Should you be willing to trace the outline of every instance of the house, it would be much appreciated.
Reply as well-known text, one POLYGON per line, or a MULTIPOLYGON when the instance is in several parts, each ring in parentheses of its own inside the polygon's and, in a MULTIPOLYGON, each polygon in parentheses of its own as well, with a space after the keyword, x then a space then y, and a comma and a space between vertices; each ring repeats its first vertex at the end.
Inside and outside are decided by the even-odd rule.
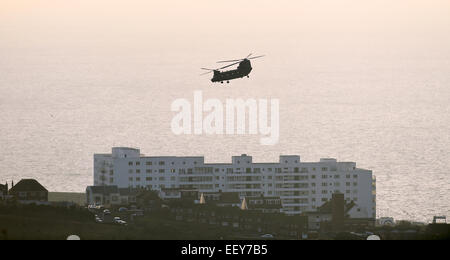
POLYGON ((162 188, 159 192, 159 197, 164 200, 186 200, 195 201, 199 200, 200 196, 198 190, 185 189, 177 188, 162 188))
POLYGON ((20 202, 25 203, 32 203, 37 202, 41 203, 44 202, 48 202, 48 190, 44 187, 37 181, 33 179, 22 179, 8 191, 8 194, 14 199, 20 202))
POLYGON ((229 228, 239 234, 272 234, 281 239, 298 239, 302 237, 302 234, 306 233, 307 227, 307 216, 290 216, 280 213, 270 213, 264 214, 260 211, 252 210, 242 210, 237 207, 221 207, 211 203, 207 204, 196 204, 188 205, 183 203, 171 208, 172 217, 177 221, 196 223, 213 226, 229 228))
POLYGON ((90 205, 99 205, 118 204, 119 202, 119 194, 118 187, 116 186, 88 186, 86 189, 87 204, 90 205))
POLYGON ((162 205, 162 201, 156 191, 144 190, 137 194, 136 197, 136 205, 141 209, 148 212, 149 211, 156 211, 160 210, 162 205))
POLYGON ((205 200, 205 204, 212 204, 221 207, 240 207, 241 205, 241 200, 238 192, 206 192, 202 193, 205 200))
POLYGON ((246 197, 247 208, 250 210, 254 210, 259 211, 263 213, 281 213, 283 208, 280 197, 270 197, 258 196, 256 197, 246 197))
POLYGON ((364 229, 374 227, 375 219, 367 216, 366 212, 362 209, 354 202, 352 201, 348 203, 345 202, 343 194, 337 193, 332 195, 332 200, 326 202, 315 211, 311 212, 305 212, 305 215, 308 216, 308 226, 309 230, 335 231, 364 229))
POLYGON ((87 205, 100 205, 111 206, 128 205, 136 203, 136 197, 139 192, 139 190, 131 188, 119 188, 116 186, 87 186, 86 191, 87 205))
POLYGON ((8 185, 7 183, 4 185, 0 184, 0 200, 2 200, 6 199, 6 197, 8 194, 8 185))

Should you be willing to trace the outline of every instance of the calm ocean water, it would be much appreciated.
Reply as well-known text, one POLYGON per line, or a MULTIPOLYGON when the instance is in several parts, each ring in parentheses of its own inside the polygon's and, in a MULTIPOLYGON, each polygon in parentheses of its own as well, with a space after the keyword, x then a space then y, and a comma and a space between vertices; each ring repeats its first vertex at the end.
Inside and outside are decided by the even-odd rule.
MULTIPOLYGON (((396 32, 410 28, 407 23, 392 27, 386 26, 372 34, 362 30, 350 20, 347 24, 357 29, 337 33, 339 28, 320 26, 307 32, 308 22, 298 29, 296 39, 291 33, 299 26, 285 27, 293 16, 270 22, 255 32, 251 30, 264 22, 263 18, 248 21, 248 27, 236 27, 236 31, 226 31, 228 24, 215 21, 218 29, 205 28, 191 35, 183 32, 193 28, 201 28, 203 21, 199 18, 188 23, 172 22, 174 17, 164 17, 165 27, 149 23, 142 26, 140 18, 149 16, 139 11, 116 24, 111 20, 122 12, 113 13, 104 20, 95 18, 95 13, 88 13, 88 17, 76 14, 63 19, 72 10, 67 6, 58 19, 40 9, 17 20, 7 16, 0 27, 3 37, 0 46, 0 182, 18 181, 22 178, 36 178, 51 191, 83 192, 86 186, 93 184, 93 153, 109 152, 112 146, 138 147, 147 155, 204 155, 207 162, 231 162, 231 155, 250 154, 259 162, 278 161, 279 154, 299 154, 302 161, 316 161, 323 157, 334 157, 341 161, 356 161, 358 167, 372 169, 377 178, 377 215, 430 222, 433 215, 450 215, 450 101, 450 51, 443 38, 422 37, 427 31, 397 36, 396 32), (170 110, 171 103, 177 98, 193 99, 194 90, 202 90, 204 98, 278 98, 280 102, 280 142, 273 146, 260 146, 258 136, 176 136, 171 132, 170 123, 174 115, 170 110), (268 56, 254 61, 250 79, 237 80, 228 85, 212 85, 207 75, 200 77, 200 67, 214 67, 216 60, 244 57, 251 51, 268 56), (79 25, 83 20, 89 25, 79 25)), ((236 23, 246 21, 248 12, 235 11, 236 23)), ((309 10, 310 16, 304 21, 316 21, 314 10, 309 10)), ((329 26, 339 19, 329 19, 329 26)))

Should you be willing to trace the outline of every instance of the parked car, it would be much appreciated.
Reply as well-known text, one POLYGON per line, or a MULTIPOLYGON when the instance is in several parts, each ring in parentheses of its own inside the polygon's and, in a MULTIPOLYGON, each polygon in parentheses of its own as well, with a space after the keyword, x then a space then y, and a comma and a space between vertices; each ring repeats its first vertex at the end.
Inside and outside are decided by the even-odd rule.
POLYGON ((107 215, 111 214, 110 210, 106 209, 102 212, 106 215, 107 215))
POLYGON ((121 225, 126 226, 128 225, 126 221, 120 220, 116 222, 121 225))
POLYGON ((262 238, 270 238, 268 239, 273 238, 275 237, 271 234, 265 234, 260 237, 262 238))
POLYGON ((124 212, 128 211, 128 209, 124 207, 120 207, 122 208, 119 208, 119 212, 124 212))

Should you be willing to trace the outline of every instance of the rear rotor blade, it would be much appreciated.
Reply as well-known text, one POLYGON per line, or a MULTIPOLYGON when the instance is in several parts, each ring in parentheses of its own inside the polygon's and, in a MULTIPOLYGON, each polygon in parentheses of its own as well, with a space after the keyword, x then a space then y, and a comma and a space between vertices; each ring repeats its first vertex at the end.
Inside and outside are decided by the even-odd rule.
POLYGON ((249 58, 247 59, 254 59, 263 57, 266 55, 259 55, 261 56, 257 56, 249 58))
POLYGON ((215 69, 204 68, 200 68, 203 70, 213 71, 215 69))
POLYGON ((240 59, 236 60, 233 60, 219 61, 216 63, 220 63, 235 62, 241 61, 244 59, 240 59))
POLYGON ((228 65, 220 68, 218 69, 223 69, 229 67, 240 63, 241 61, 240 59, 239 61, 228 65))
POLYGON ((253 53, 251 53, 244 59, 248 59, 252 54, 253 56, 253 53))

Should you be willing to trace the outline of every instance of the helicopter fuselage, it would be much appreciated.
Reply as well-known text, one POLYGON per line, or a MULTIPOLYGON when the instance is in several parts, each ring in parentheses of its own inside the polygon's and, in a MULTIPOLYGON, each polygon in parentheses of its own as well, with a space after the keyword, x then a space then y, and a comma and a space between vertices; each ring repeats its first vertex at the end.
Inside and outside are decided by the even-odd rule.
POLYGON ((250 60, 246 59, 243 60, 243 61, 239 63, 237 69, 226 71, 224 71, 214 70, 213 78, 210 80, 213 82, 219 82, 223 83, 225 81, 229 82, 228 81, 233 79, 242 78, 249 75, 252 69, 250 60))

